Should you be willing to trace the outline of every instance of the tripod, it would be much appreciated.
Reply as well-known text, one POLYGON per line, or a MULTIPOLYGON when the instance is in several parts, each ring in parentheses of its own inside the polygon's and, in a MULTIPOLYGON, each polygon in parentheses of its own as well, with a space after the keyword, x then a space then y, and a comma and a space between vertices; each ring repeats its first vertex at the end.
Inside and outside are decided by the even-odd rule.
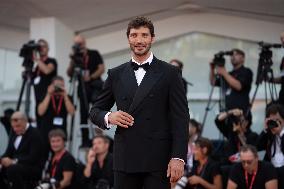
MULTIPOLYGON (((80 108, 84 107, 86 112, 90 111, 89 110, 88 108, 89 106, 86 91, 85 84, 83 78, 83 71, 81 67, 76 64, 74 68, 73 73, 71 79, 71 84, 69 90, 69 95, 72 96, 73 101, 75 108, 76 109, 77 109, 78 101, 78 95, 79 89, 81 93, 80 98, 82 98, 81 102, 83 102, 83 103, 79 105, 81 106, 80 108)), ((69 136, 70 146, 71 147, 72 147, 74 124, 75 118, 75 114, 74 114, 71 119, 71 122, 70 127, 71 127, 70 131, 71 131, 69 136)), ((90 126, 89 125, 89 130, 92 131, 92 127, 90 126)), ((95 135, 91 131, 92 137, 95 135)))
POLYGON ((31 102, 30 98, 31 90, 32 80, 32 76, 33 60, 26 58, 25 57, 22 65, 25 67, 25 71, 23 73, 23 79, 21 88, 19 98, 18 98, 16 110, 19 111, 20 109, 21 104, 23 95, 24 93, 25 86, 26 86, 25 107, 25 113, 28 118, 30 118, 30 114, 29 116, 30 110, 30 106, 31 102))
POLYGON ((274 76, 273 71, 271 68, 272 64, 273 66, 272 56, 272 52, 269 48, 265 47, 263 47, 259 55, 259 59, 257 71, 256 84, 256 88, 251 101, 250 106, 246 114, 247 116, 251 109, 256 97, 259 87, 262 82, 264 82, 265 98, 265 102, 267 106, 268 102, 268 90, 269 92, 271 101, 274 102, 278 99, 277 95, 276 86, 273 82, 269 82, 271 79, 272 81, 274 80, 274 76))

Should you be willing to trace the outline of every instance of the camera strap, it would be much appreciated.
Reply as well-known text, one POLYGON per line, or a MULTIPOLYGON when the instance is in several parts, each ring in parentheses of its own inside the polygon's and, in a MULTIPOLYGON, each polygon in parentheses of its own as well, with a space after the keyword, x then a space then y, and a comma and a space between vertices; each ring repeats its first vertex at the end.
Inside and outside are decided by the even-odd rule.
POLYGON ((51 174, 51 178, 54 178, 56 172, 57 166, 64 154, 65 154, 66 150, 64 149, 59 155, 55 156, 54 157, 52 160, 51 174))
POLYGON ((62 108, 63 100, 63 96, 60 95, 60 97, 59 101, 58 106, 56 106, 55 97, 55 95, 52 95, 51 97, 53 109, 57 117, 60 113, 62 108))

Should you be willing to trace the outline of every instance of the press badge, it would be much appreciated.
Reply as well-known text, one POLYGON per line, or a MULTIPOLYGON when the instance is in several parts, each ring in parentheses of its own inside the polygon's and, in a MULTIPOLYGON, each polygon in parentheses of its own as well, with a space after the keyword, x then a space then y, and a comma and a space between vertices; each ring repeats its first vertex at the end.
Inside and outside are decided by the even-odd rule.
POLYGON ((59 117, 55 117, 53 120, 53 125, 62 126, 63 124, 63 118, 59 117))
POLYGON ((41 78, 42 77, 38 76, 34 79, 34 85, 36 85, 40 83, 41 78))

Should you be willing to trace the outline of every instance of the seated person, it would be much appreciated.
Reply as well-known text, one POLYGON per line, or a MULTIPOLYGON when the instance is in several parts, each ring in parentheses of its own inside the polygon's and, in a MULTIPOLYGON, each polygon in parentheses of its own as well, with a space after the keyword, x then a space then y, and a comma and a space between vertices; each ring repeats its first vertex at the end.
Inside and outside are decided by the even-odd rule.
POLYGON ((217 163, 213 161, 210 157, 212 150, 212 144, 210 140, 209 139, 200 137, 200 138, 196 140, 194 150, 194 157, 195 161, 191 173, 188 174, 192 175, 188 177, 188 184, 187 188, 192 189, 198 188, 199 189, 221 189, 222 187, 222 182, 220 172, 217 163))
POLYGON ((240 147, 246 144, 251 144, 256 146, 257 144, 258 135, 254 132, 252 132, 250 128, 252 123, 252 118, 251 114, 248 114, 248 117, 244 116, 243 111, 240 109, 233 109, 226 112, 222 112, 216 117, 215 122, 215 123, 217 127, 224 136, 228 139, 227 154, 225 154, 225 158, 224 162, 225 164, 229 162, 235 162, 239 161, 239 156, 238 154, 240 147))
POLYGON ((12 189, 26 189, 26 182, 34 180, 39 180, 41 175, 41 171, 43 162, 42 161, 41 138, 39 132, 34 128, 28 124, 28 120, 25 114, 21 112, 14 112, 11 118, 12 133, 9 137, 9 141, 7 150, 1 158, 1 162, 2 168, 0 175, 1 178, 6 178, 10 184, 12 189))
POLYGON ((49 183, 49 184, 54 185, 56 189, 71 189, 73 188, 75 169, 76 171, 76 163, 73 157, 65 148, 66 135, 65 134, 61 129, 55 129, 51 131, 50 130, 49 137, 50 144, 53 154, 52 158, 49 163, 48 172, 45 179, 43 179, 49 183))
POLYGON ((87 158, 87 162, 86 167, 84 171, 84 175, 85 179, 89 182, 89 188, 101 188, 99 187, 105 188, 106 186, 113 187, 114 178, 113 171, 113 158, 111 153, 109 153, 109 142, 108 138, 102 135, 99 135, 94 138, 92 143, 93 143, 92 147, 89 151, 87 158))
POLYGON ((38 114, 41 120, 40 132, 43 138, 44 146, 44 156, 45 160, 47 159, 49 150, 50 150, 49 143, 48 134, 52 129, 59 128, 63 130, 66 134, 67 124, 67 114, 73 115, 75 111, 74 105, 71 100, 66 93, 64 79, 60 76, 55 76, 52 81, 51 85, 49 85, 47 93, 45 97, 38 107, 38 114))
POLYGON ((247 145, 240 148, 240 154, 241 162, 234 165, 230 172, 228 184, 226 189, 246 189, 244 188, 251 189, 277 189, 278 185, 277 178, 277 173, 274 167, 270 163, 266 162, 259 161, 257 151, 255 147, 251 145, 247 145))
POLYGON ((189 135, 188 148, 187 159, 186 168, 189 172, 191 170, 193 166, 194 157, 194 152, 193 150, 195 141, 200 137, 201 133, 201 124, 194 119, 190 119, 189 124, 189 135))

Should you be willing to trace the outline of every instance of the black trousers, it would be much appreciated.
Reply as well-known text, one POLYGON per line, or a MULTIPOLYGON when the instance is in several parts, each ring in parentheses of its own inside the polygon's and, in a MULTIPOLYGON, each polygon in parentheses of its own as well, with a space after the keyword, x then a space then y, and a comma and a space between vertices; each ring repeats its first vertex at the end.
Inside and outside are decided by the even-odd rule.
POLYGON ((18 164, 14 164, 16 165, 10 165, 12 166, 3 169, 2 172, 3 170, 2 176, 6 178, 8 182, 12 184, 12 185, 11 189, 26 189, 26 186, 28 182, 40 180, 41 174, 40 168, 38 168, 26 165, 18 164))
POLYGON ((166 176, 166 171, 160 172, 156 172, 136 173, 127 173, 119 171, 115 171, 114 174, 114 189, 170 189, 170 182, 168 178, 166 176))

